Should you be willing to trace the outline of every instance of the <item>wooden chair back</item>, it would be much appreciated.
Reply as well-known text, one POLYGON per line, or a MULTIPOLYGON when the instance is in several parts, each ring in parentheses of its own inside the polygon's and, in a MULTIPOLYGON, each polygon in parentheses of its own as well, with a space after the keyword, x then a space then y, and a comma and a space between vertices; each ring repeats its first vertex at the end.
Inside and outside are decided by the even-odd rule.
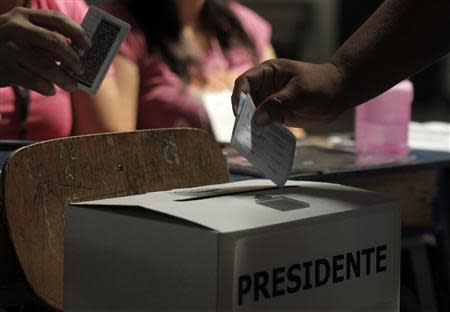
POLYGON ((14 250, 27 281, 35 293, 49 305, 59 310, 63 310, 64 281, 64 206, 72 202, 83 201, 131 195, 183 187, 189 187, 228 182, 228 173, 224 158, 218 145, 210 135, 202 131, 193 129, 162 129, 75 137, 53 140, 35 144, 20 149, 7 160, 3 174, 3 212, 14 250))

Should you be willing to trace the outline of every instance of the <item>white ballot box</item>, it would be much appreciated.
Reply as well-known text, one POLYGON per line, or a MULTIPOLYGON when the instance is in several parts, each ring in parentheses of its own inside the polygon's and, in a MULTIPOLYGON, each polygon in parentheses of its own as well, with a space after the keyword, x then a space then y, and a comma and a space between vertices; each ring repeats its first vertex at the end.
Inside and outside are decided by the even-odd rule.
POLYGON ((65 225, 65 311, 304 311, 399 311, 400 244, 400 218, 399 203, 376 193, 339 185, 313 182, 289 182, 281 189, 266 180, 252 180, 243 182, 161 192, 75 204, 66 208, 65 225))

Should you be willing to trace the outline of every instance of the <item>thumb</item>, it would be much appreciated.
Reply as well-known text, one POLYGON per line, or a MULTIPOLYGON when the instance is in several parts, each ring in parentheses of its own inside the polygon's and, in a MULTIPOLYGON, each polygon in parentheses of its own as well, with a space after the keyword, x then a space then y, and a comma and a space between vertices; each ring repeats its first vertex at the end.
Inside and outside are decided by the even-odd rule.
POLYGON ((274 94, 265 99, 256 109, 253 120, 256 125, 267 125, 274 122, 284 123, 287 111, 287 103, 289 103, 293 93, 292 92, 291 87, 287 86, 286 87, 274 94))

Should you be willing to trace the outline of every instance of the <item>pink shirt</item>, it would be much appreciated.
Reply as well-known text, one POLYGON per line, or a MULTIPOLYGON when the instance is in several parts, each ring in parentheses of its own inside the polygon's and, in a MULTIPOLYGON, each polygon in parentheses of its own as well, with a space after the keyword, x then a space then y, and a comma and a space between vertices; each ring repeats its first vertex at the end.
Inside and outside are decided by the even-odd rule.
MULTIPOLYGON (((139 69, 141 83, 139 94, 138 128, 142 129, 155 128, 166 128, 180 126, 187 126, 205 129, 210 129, 206 114, 200 101, 183 81, 159 58, 148 51, 145 36, 123 7, 113 7, 113 13, 128 21, 132 25, 132 29, 121 49, 121 53, 136 63, 139 69)), ((206 78, 218 70, 230 72, 241 73, 255 65, 253 57, 242 48, 234 48, 229 51, 227 59, 219 48, 212 47, 202 58, 202 71, 206 78)), ((262 59, 266 49, 270 46, 271 32, 271 26, 253 11, 237 3, 232 3, 231 7, 255 46, 258 57, 262 59)))
MULTIPOLYGON (((70 94, 58 88, 57 93, 54 97, 46 97, 34 92, 30 92, 30 101, 28 111, 28 116, 26 121, 27 129, 27 139, 32 140, 43 140, 68 136, 71 134, 72 126, 72 107, 70 94)), ((12 87, 0 88, 0 139, 18 139, 20 128, 20 108, 15 103, 15 96, 12 87)), ((31 0, 31 7, 35 9, 46 9, 58 11, 70 17, 75 21, 80 24, 87 10, 87 6, 84 0, 31 0)))

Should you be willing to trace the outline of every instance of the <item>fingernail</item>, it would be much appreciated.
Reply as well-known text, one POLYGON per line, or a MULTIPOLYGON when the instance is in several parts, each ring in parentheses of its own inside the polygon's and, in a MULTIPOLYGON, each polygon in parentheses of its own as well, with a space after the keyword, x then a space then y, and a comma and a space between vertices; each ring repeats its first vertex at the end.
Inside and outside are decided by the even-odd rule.
POLYGON ((270 123, 271 121, 269 114, 265 111, 259 111, 261 112, 256 112, 253 117, 254 123, 257 125, 265 125, 270 123))

